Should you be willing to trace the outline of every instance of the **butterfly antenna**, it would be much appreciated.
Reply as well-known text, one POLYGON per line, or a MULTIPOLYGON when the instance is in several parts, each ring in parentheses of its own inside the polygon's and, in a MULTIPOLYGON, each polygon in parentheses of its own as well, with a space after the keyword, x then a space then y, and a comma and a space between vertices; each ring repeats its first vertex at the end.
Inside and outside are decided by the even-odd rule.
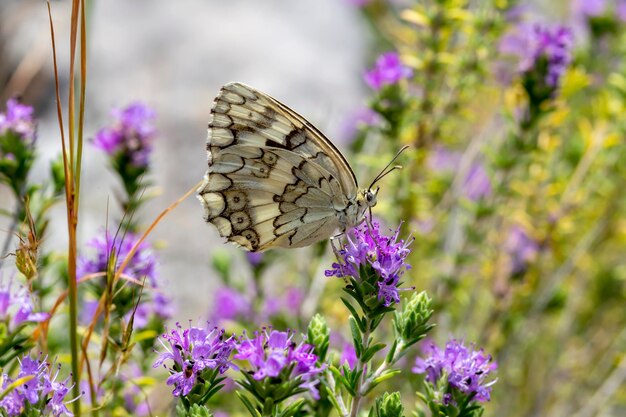
POLYGON ((375 184, 375 183, 382 179, 383 177, 397 169, 401 169, 403 167, 399 165, 391 167, 395 160, 410 146, 406 145, 399 150, 391 160, 381 171, 374 179, 368 188, 371 189, 375 184))

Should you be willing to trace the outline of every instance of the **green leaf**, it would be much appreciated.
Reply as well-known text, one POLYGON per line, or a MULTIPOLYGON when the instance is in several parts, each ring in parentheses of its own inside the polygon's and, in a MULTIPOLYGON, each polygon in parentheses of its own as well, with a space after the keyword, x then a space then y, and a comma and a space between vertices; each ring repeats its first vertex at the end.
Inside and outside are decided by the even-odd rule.
POLYGON ((5 390, 0 394, 0 400, 1 400, 12 391, 22 385, 33 379, 36 375, 28 375, 17 379, 7 386, 5 390))
POLYGON ((350 316, 349 320, 349 324, 353 338, 353 342, 355 349, 356 356, 360 359, 364 348, 362 340, 362 335, 360 331, 359 327, 354 317, 350 316))
POLYGON ((261 413, 257 410, 256 409, 248 398, 241 393, 237 391, 235 393, 242 402, 249 412, 253 417, 262 417, 261 413))
POLYGON ((387 380, 388 380, 394 376, 401 373, 401 370, 397 369, 391 369, 386 371, 381 375, 373 380, 368 389, 366 393, 367 393, 371 392, 373 388, 374 388, 381 383, 387 380))
POLYGON ((300 398, 288 406, 281 412, 279 413, 279 417, 291 417, 295 415, 300 409, 304 404, 305 400, 302 398, 300 398))
POLYGON ((386 362, 391 363, 393 363, 395 354, 398 344, 398 339, 394 339, 394 341, 392 345, 387 354, 386 358, 386 362))
POLYGON ((361 360, 365 363, 365 362, 369 362, 374 355, 379 351, 385 348, 386 344, 382 343, 379 343, 372 345, 366 349, 361 360))
POLYGON ((348 309, 357 322, 358 325, 361 332, 365 332, 366 331, 365 324, 365 320, 361 319, 356 310, 349 302, 349 301, 342 297, 340 297, 341 300, 348 309))
POLYGON ((326 390, 328 400, 330 401, 335 409, 338 413, 340 416, 342 412, 342 411, 340 406, 335 396, 335 395, 328 386, 325 386, 325 392, 326 390))

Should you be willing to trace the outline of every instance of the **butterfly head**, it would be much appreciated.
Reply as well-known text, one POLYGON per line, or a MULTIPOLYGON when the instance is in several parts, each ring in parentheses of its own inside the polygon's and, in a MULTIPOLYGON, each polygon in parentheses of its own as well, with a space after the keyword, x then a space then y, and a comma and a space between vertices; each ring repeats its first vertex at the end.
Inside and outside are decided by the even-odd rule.
POLYGON ((392 159, 378 175, 374 179, 368 188, 360 190, 357 198, 358 208, 357 218, 362 219, 366 212, 370 210, 370 218, 371 216, 371 208, 377 204, 377 195, 380 187, 374 188, 375 184, 388 174, 402 167, 398 165, 392 166, 393 162, 397 159, 402 152, 408 148, 408 146, 404 146, 392 159))
POLYGON ((380 188, 381 187, 376 187, 375 191, 370 188, 371 189, 365 190, 364 191, 364 202, 367 208, 369 208, 374 207, 377 203, 377 195, 380 188))
POLYGON ((374 189, 361 189, 357 198, 358 210, 358 218, 362 218, 368 210, 369 210, 377 204, 377 195, 379 190, 379 186, 374 189))

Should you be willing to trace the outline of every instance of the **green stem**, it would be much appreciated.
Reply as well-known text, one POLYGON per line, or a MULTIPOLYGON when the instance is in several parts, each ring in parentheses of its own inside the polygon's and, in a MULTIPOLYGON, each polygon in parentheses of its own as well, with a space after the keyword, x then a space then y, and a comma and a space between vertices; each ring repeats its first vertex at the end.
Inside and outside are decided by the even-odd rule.
POLYGON ((332 372, 327 370, 326 375, 327 374, 326 383, 332 394, 334 398, 336 403, 335 407, 342 417, 349 417, 349 413, 346 407, 342 396, 340 392, 337 393, 335 380, 332 372))
MULTIPOLYGON (((81 394, 79 385, 80 379, 77 325, 77 294, 76 271, 76 226, 77 216, 72 208, 68 206, 68 221, 71 223, 69 237, 68 271, 69 291, 68 289, 69 307, 69 325, 71 356, 71 365, 73 376, 74 385, 73 390, 73 394, 77 399, 81 394)), ((80 403, 78 399, 73 403, 74 414, 80 417, 80 403)))
POLYGON ((359 394, 365 396, 374 380, 381 376, 387 369, 395 364, 398 359, 402 356, 402 352, 404 349, 404 345, 402 341, 400 341, 397 346, 393 358, 388 362, 386 357, 382 364, 368 377, 365 380, 361 387, 359 394))
MULTIPOLYGON (((359 360, 356 366, 357 366, 357 371, 361 371, 362 373, 355 390, 356 394, 352 400, 350 412, 350 417, 357 417, 361 401, 363 397, 361 388, 366 380, 367 368, 367 364, 360 359, 359 360)), ((365 323, 366 330, 362 336, 362 352, 366 352, 369 346, 369 341, 371 333, 371 328, 372 320, 366 317, 365 319, 366 325, 365 323)))

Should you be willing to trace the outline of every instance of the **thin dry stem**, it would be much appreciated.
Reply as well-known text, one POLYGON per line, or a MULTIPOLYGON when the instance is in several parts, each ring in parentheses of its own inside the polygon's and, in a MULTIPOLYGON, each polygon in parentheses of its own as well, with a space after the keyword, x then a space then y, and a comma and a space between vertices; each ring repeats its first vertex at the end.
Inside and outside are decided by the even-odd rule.
MULTIPOLYGON (((117 271, 114 277, 114 283, 122 277, 123 271, 133 257, 139 246, 162 220, 167 215, 183 201, 196 191, 203 181, 200 181, 189 190, 181 197, 161 212, 131 249, 117 271)), ((85 334, 83 341, 84 346, 88 345, 94 330, 98 318, 102 312, 104 307, 105 299, 106 294, 103 294, 100 299, 93 318, 85 334)), ((80 367, 82 369, 83 358, 80 367)))

